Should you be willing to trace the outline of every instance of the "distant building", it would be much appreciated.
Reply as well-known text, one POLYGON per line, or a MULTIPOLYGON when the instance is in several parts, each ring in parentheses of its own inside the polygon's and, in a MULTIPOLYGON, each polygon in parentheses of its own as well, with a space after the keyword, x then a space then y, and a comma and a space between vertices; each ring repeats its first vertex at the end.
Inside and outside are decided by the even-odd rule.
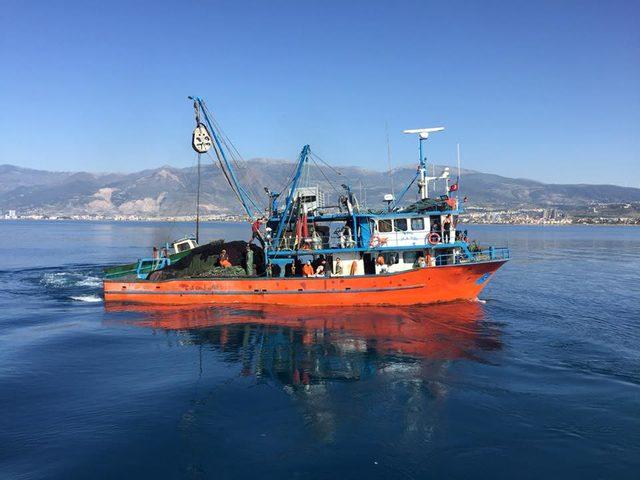
POLYGON ((8 210, 6 214, 5 215, 5 219, 17 219, 16 210, 8 210))

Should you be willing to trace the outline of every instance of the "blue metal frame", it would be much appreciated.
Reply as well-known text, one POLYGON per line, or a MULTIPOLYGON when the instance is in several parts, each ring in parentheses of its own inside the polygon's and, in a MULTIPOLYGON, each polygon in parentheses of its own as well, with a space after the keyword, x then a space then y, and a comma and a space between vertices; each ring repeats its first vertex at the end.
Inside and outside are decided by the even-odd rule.
POLYGON ((387 246, 344 248, 332 248, 312 250, 279 250, 270 252, 269 256, 274 258, 281 257, 287 257, 309 255, 332 254, 362 252, 371 252, 404 251, 434 249, 461 248, 469 258, 475 253, 468 250, 468 245, 464 242, 454 242, 452 243, 441 243, 433 245, 429 244, 402 246, 387 246))
POLYGON ((278 247, 284 229, 287 223, 290 212, 293 205, 293 197, 301 176, 303 167, 308 160, 310 149, 309 145, 305 145, 300 153, 297 166, 292 180, 290 189, 285 202, 285 206, 280 218, 277 232, 272 242, 272 248, 274 251, 278 247))
POLYGON ((171 264, 171 260, 167 257, 168 258, 145 258, 139 259, 136 268, 136 274, 139 279, 146 279, 149 274, 154 271, 159 270, 171 264), (151 271, 146 273, 142 272, 145 263, 152 263, 151 271))

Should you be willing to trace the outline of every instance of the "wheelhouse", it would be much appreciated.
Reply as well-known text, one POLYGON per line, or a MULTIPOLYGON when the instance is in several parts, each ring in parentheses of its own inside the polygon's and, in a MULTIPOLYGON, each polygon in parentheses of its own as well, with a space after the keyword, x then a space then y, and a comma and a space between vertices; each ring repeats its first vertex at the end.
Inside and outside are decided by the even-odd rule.
POLYGON ((179 253, 194 249, 198 246, 198 245, 194 237, 185 237, 181 239, 175 240, 172 244, 172 246, 174 253, 179 253))
POLYGON ((389 215, 383 215, 372 218, 372 246, 406 246, 447 243, 455 243, 456 237, 456 231, 455 226, 458 222, 458 211, 447 211, 445 212, 427 212, 416 215, 408 215, 400 213, 389 215))

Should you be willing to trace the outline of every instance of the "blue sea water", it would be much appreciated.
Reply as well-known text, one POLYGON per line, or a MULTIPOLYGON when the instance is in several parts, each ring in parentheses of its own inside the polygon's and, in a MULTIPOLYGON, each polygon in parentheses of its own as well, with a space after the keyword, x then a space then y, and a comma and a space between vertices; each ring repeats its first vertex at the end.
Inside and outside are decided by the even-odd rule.
MULTIPOLYGON (((0 221, 0 479, 144 478, 411 478, 637 478, 640 471, 640 228, 591 227, 470 226, 471 235, 484 243, 510 246, 513 259, 497 273, 480 298, 486 303, 404 308, 316 309, 253 308, 109 309, 101 302, 101 267, 148 255, 150 246, 190 232, 188 224, 0 221)), ((204 226, 203 238, 249 239, 246 225, 211 223, 204 226)))

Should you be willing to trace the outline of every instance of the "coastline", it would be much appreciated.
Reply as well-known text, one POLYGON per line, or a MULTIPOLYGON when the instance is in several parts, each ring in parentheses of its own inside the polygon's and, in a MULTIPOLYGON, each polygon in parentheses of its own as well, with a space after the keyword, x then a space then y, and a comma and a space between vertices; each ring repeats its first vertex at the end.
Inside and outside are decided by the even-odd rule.
MULTIPOLYGON (((159 217, 155 218, 151 217, 137 218, 75 218, 62 216, 60 217, 37 218, 29 217, 5 218, 0 218, 0 225, 4 222, 85 222, 97 223, 101 222, 116 223, 194 223, 196 218, 170 217, 159 217)), ((595 227, 610 227, 614 226, 625 227, 640 227, 640 218, 635 223, 621 222, 588 222, 582 221, 568 222, 477 222, 461 219, 460 224, 465 225, 512 226, 535 226, 558 227, 576 226, 595 227)), ((245 218, 233 216, 234 217, 223 217, 200 219, 200 223, 244 223, 249 221, 245 218)))

